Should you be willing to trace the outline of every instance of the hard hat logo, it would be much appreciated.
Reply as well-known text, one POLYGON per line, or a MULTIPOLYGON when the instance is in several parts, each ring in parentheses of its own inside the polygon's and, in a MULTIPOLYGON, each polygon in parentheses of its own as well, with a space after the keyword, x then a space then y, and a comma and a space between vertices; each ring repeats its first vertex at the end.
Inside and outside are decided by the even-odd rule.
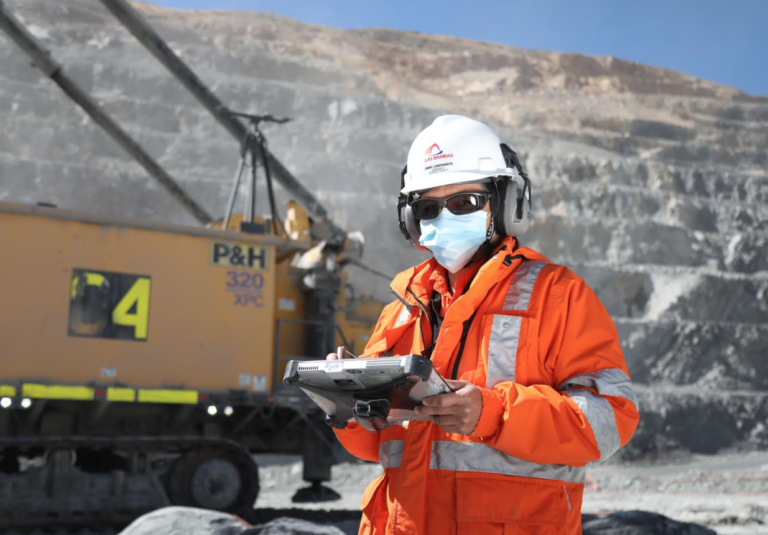
POLYGON ((443 152, 440 148, 438 144, 434 143, 436 144, 433 144, 425 151, 425 155, 429 155, 436 156, 442 154, 443 152))
POLYGON ((442 154, 442 149, 441 151, 437 143, 433 144, 425 151, 425 155, 437 155, 442 154), (434 152, 435 148, 437 152, 434 152))
POLYGON ((425 164, 436 159, 447 158, 453 158, 453 153, 446 154, 442 151, 437 143, 433 143, 425 152, 425 164))

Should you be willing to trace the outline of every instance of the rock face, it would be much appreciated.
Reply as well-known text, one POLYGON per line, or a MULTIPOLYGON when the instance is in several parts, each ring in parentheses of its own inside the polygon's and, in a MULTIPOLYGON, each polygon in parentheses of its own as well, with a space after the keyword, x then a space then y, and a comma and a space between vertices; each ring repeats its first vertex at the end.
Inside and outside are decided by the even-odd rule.
MULTIPOLYGON (((365 260, 378 270, 393 273, 423 259, 400 239, 394 220, 394 199, 410 140, 439 113, 463 113, 489 122, 520 155, 534 183, 534 225, 523 243, 576 270, 596 291, 616 321, 635 382, 641 385, 643 419, 638 437, 624 453, 633 456, 663 453, 669 444, 701 452, 743 444, 767 447, 768 321, 768 100, 683 74, 611 58, 521 50, 494 44, 386 30, 339 31, 260 13, 180 11, 135 4, 170 45, 233 110, 291 116, 294 122, 266 129, 272 151, 329 207, 338 223, 349 230, 362 230, 368 239, 365 260), (685 417, 704 409, 717 413, 718 437, 712 437, 711 423, 685 417)), ((6 0, 8 5, 50 49, 54 57, 214 215, 221 215, 238 155, 238 146, 193 99, 95 0, 6 0)), ((7 40, 0 36, 0 199, 24 202, 49 201, 66 208, 192 223, 192 219, 48 80, 7 40)), ((352 277, 365 291, 387 299, 386 284, 356 272, 352 277)))

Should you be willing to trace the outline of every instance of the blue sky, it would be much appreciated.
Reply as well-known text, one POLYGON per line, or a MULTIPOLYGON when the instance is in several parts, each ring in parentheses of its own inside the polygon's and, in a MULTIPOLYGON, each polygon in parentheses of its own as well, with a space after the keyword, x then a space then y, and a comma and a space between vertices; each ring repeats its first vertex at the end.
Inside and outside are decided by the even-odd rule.
POLYGON ((601 56, 612 56, 676 70, 736 87, 752 94, 768 96, 768 0, 496 0, 419 0, 337 0, 329 1, 307 0, 149 0, 161 6, 194 9, 234 9, 272 12, 302 21, 344 29, 374 27, 398 29, 502 43, 522 48, 582 53, 601 56))

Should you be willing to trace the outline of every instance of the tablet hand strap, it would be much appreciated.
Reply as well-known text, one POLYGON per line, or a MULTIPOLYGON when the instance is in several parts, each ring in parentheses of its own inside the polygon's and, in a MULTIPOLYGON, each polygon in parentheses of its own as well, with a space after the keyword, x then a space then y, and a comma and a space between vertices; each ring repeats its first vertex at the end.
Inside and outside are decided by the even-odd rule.
POLYGON ((391 406, 388 400, 383 399, 377 400, 357 400, 353 412, 356 421, 363 427, 369 431, 376 432, 386 429, 390 425, 387 421, 391 406))

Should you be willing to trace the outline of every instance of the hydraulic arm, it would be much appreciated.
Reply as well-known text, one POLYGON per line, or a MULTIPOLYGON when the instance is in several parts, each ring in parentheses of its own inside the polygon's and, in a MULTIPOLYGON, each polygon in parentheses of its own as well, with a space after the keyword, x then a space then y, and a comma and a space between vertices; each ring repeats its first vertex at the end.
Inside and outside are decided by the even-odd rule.
MULTIPOLYGON (((137 11, 124 0, 101 0, 102 4, 160 61, 241 145, 247 136, 247 129, 243 123, 230 113, 227 107, 173 51, 137 11)), ((314 238, 336 244, 340 244, 344 241, 346 233, 331 221, 327 210, 307 188, 303 186, 271 152, 265 148, 267 162, 274 177, 291 196, 295 200, 304 208, 313 221, 312 232, 314 238)))

